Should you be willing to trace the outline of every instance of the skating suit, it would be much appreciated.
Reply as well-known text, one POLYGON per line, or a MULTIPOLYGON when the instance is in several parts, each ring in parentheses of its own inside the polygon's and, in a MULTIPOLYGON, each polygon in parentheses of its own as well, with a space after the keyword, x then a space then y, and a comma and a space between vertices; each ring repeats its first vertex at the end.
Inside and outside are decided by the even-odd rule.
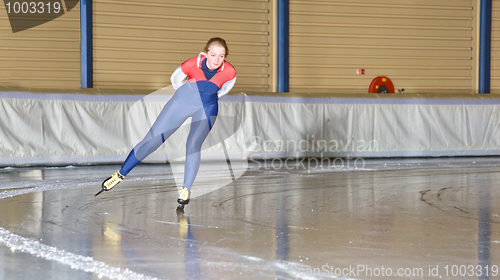
POLYGON ((236 72, 233 66, 225 61, 217 70, 210 70, 206 65, 206 55, 202 52, 198 57, 194 57, 181 64, 174 72, 171 78, 172 84, 176 91, 172 98, 166 104, 144 139, 134 147, 123 164, 119 172, 125 176, 138 164, 154 151, 185 122, 187 118, 192 117, 191 129, 187 139, 184 181, 183 186, 190 190, 199 169, 201 154, 201 146, 214 124, 218 113, 218 98, 230 91, 236 81, 236 72))

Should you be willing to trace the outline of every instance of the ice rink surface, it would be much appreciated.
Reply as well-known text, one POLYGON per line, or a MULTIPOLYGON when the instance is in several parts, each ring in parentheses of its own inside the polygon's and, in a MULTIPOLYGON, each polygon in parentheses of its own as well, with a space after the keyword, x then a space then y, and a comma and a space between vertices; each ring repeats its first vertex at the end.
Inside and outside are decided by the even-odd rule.
MULTIPOLYGON (((31 279, 310 279, 499 279, 500 253, 500 190, 500 157, 469 158, 380 159, 341 165, 339 161, 309 168, 304 162, 252 162, 244 175, 228 185, 218 184, 221 175, 216 172, 200 173, 193 187, 193 198, 185 210, 185 216, 175 214, 177 191, 169 165, 138 165, 121 184, 110 191, 94 197, 104 179, 116 171, 120 166, 41 167, 0 169, 0 279, 24 280, 31 279), (213 187, 208 193, 195 195, 205 182, 213 187)), ((214 169, 227 163, 211 163, 214 169)))

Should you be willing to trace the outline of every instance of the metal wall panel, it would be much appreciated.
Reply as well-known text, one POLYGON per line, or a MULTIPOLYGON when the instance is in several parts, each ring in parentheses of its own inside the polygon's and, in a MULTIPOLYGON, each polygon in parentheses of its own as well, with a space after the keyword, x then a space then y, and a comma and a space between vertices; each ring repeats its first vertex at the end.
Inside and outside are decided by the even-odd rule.
POLYGON ((500 0, 492 0, 492 19, 491 42, 491 72, 490 93, 500 93, 500 0))
POLYGON ((80 89, 80 14, 79 5, 63 15, 53 20, 30 29, 13 33, 5 7, 2 3, 0 10, 0 86, 5 87, 69 89, 80 89))
POLYGON ((183 1, 165 0, 149 0, 145 1, 133 0, 94 0, 93 5, 94 39, 94 88, 133 89, 149 89, 153 90, 170 85, 170 75, 180 63, 202 51, 207 40, 215 36, 224 38, 228 44, 230 53, 227 59, 237 69, 238 79, 233 91, 270 91, 272 86, 272 74, 271 61, 273 56, 270 44, 272 40, 271 28, 272 6, 268 0, 238 1, 225 0, 221 1, 212 0, 208 1, 192 0, 183 1))
POLYGON ((475 30, 477 22, 475 10, 477 4, 475 0, 444 0, 440 1, 428 0, 379 0, 375 1, 361 0, 347 1, 343 0, 321 1, 290 0, 290 91, 325 92, 367 92, 371 80, 378 76, 388 76, 393 82, 396 89, 404 88, 406 92, 441 92, 468 93, 476 91, 476 75, 475 30), (365 69, 365 75, 357 75, 357 69, 365 69))

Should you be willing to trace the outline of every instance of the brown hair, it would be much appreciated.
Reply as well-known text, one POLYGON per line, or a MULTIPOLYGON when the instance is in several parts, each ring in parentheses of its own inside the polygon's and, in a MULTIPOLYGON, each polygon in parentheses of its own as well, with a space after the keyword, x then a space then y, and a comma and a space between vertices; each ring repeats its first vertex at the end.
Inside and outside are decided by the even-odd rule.
POLYGON ((214 44, 224 48, 225 50, 225 56, 227 57, 229 54, 229 50, 228 48, 225 40, 219 37, 214 37, 210 39, 209 39, 205 46, 203 50, 205 54, 207 54, 209 50, 210 46, 214 44))

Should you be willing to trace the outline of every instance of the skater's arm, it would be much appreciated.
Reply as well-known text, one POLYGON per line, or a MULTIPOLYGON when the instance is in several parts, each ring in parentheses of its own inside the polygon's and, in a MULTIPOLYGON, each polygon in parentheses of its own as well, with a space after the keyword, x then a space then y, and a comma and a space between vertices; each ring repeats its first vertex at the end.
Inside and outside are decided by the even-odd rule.
POLYGON ((229 92, 233 87, 235 83, 236 79, 236 75, 234 78, 228 81, 223 84, 218 92, 218 96, 219 98, 223 96, 229 92))
POLYGON ((181 66, 179 66, 173 73, 171 76, 171 81, 172 85, 176 90, 181 86, 183 85, 187 76, 182 70, 181 66))

